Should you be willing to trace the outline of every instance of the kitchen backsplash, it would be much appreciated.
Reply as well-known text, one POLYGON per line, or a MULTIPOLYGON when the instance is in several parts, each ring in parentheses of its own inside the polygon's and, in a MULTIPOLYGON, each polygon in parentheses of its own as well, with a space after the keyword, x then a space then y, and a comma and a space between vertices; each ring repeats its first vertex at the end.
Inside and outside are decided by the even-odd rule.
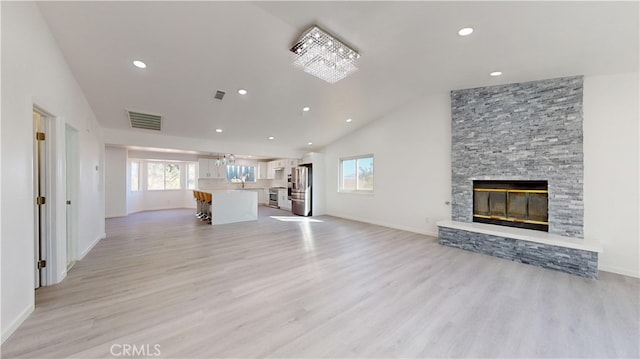
MULTIPOLYGON (((233 183, 229 182, 225 179, 198 179, 198 189, 241 189, 243 184, 237 183, 233 183)), ((286 179, 282 180, 279 179, 275 180, 260 179, 255 182, 246 182, 244 188, 259 188, 282 187, 286 187, 287 183, 286 179)))

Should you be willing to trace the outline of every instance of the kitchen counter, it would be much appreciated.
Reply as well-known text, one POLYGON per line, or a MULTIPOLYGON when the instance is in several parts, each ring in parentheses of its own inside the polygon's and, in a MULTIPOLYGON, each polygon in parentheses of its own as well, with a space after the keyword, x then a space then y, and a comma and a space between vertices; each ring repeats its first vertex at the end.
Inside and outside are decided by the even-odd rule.
POLYGON ((212 194, 212 206, 211 210, 212 224, 216 225, 241 222, 257 220, 258 198, 257 192, 247 189, 240 189, 236 190, 198 190, 212 194))

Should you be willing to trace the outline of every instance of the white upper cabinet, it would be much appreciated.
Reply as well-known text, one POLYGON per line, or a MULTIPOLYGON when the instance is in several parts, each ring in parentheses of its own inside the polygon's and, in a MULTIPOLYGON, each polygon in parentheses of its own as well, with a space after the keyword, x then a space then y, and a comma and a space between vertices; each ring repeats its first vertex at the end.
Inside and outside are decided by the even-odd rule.
POLYGON ((275 170, 276 169, 281 169, 285 167, 286 161, 287 160, 281 159, 277 160, 276 160, 269 162, 272 164, 272 168, 275 170))
POLYGON ((257 169, 258 170, 257 179, 273 179, 273 176, 271 167, 268 162, 258 162, 257 169))
POLYGON ((214 179, 225 178, 226 174, 226 166, 216 166, 216 160, 214 159, 198 158, 199 170, 199 178, 204 179, 214 179))
POLYGON ((199 169, 198 174, 199 172, 199 178, 212 178, 209 164, 209 159, 200 158, 198 161, 199 169))

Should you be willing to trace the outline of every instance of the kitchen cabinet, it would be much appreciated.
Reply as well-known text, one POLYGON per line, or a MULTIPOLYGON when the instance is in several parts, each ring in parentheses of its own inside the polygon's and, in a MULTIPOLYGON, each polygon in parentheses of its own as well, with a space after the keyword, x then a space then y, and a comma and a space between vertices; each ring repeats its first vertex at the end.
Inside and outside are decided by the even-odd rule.
POLYGON ((273 169, 275 170, 277 169, 281 169, 285 167, 286 161, 287 160, 279 159, 281 160, 277 160, 271 161, 273 169))
POLYGON ((272 162, 268 162, 267 165, 266 179, 274 179, 275 177, 275 171, 272 162))
POLYGON ((269 179, 282 180, 283 178, 284 165, 284 161, 282 160, 277 160, 269 162, 269 179))
POLYGON ((269 197, 268 193, 268 189, 260 189, 258 192, 258 203, 264 205, 268 205, 269 197))
POLYGON ((258 162, 257 169, 257 179, 272 179, 273 177, 269 175, 270 170, 269 163, 267 162, 258 162))
POLYGON ((291 202, 288 198, 288 194, 287 189, 278 189, 278 206, 280 209, 287 210, 291 210, 291 202))
POLYGON ((226 174, 226 166, 219 166, 221 167, 216 166, 216 159, 198 158, 198 166, 199 170, 198 173, 200 179, 217 179, 224 178, 226 174))
POLYGON ((267 179, 286 180, 287 175, 291 173, 291 168, 298 166, 299 160, 297 159, 279 159, 268 162, 258 162, 258 179, 267 179))
POLYGON ((292 168, 294 168, 298 166, 299 160, 297 159, 285 159, 283 160, 284 164, 284 177, 287 178, 291 175, 292 171, 292 168))

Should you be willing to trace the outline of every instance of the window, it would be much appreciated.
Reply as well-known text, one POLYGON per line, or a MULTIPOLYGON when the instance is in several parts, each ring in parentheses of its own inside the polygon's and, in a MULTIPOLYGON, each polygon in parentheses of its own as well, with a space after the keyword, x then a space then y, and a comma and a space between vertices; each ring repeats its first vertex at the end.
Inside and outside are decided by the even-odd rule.
POLYGON ((138 161, 132 161, 131 164, 130 191, 139 191, 140 189, 140 162, 138 161))
POLYGON ((255 167, 253 166, 227 165, 227 181, 237 183, 248 182, 256 182, 255 173, 255 167))
POLYGON ((196 174, 197 163, 187 163, 187 177, 186 188, 189 189, 195 189, 196 187, 197 173, 196 174))
POLYGON ((361 156, 341 159, 340 164, 340 191, 349 192, 373 192, 374 179, 373 168, 373 155, 365 155, 361 156))
POLYGON ((147 190, 166 190, 179 189, 181 188, 180 181, 180 164, 176 163, 148 162, 147 165, 147 190))

